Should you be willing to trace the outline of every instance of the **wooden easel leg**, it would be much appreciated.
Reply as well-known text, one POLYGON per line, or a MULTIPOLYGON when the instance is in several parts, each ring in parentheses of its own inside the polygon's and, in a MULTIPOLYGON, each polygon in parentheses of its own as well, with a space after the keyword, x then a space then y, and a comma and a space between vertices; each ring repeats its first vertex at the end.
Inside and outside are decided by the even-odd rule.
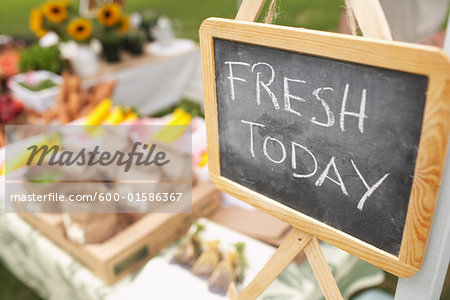
POLYGON ((288 236, 256 276, 240 294, 234 284, 230 284, 227 294, 230 300, 243 300, 256 299, 287 266, 295 257, 300 251, 304 250, 312 269, 327 300, 343 300, 335 280, 329 268, 321 249, 317 238, 294 228, 288 236))
POLYGON ((335 280, 331 272, 323 254, 320 247, 318 239, 314 236, 312 239, 304 249, 306 255, 313 271, 320 285, 326 299, 342 299, 342 297, 335 280))
POLYGON ((228 291, 228 297, 232 300, 241 300, 256 299, 267 287, 286 267, 305 246, 312 240, 312 236, 294 228, 266 264, 244 290, 239 295, 235 286, 231 285, 228 291))

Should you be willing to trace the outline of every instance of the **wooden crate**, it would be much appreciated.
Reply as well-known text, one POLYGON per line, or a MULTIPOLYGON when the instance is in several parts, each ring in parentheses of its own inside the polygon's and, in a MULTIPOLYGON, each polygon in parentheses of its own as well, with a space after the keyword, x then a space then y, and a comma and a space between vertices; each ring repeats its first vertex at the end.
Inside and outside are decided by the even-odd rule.
POLYGON ((114 283, 141 266, 165 247, 183 236, 195 219, 209 215, 220 207, 220 192, 211 184, 203 182, 198 182, 192 191, 192 213, 160 213, 148 214, 103 243, 99 244, 80 245, 70 240, 65 236, 62 223, 62 218, 60 214, 18 214, 27 222, 60 247, 78 260, 109 285, 114 283))

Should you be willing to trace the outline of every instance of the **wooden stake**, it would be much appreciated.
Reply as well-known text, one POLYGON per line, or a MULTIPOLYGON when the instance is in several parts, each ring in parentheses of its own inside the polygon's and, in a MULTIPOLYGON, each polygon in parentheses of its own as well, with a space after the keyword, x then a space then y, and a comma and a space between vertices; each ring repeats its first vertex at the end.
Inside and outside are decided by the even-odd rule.
POLYGON ((357 21, 363 35, 363 36, 381 39, 391 41, 393 40, 389 25, 387 21, 381 6, 378 0, 346 0, 347 5, 351 5, 349 9, 353 10, 353 14, 357 21))
POLYGON ((258 17, 265 2, 265 0, 244 0, 241 5, 237 15, 236 16, 236 20, 244 21, 248 21, 255 22, 258 17))

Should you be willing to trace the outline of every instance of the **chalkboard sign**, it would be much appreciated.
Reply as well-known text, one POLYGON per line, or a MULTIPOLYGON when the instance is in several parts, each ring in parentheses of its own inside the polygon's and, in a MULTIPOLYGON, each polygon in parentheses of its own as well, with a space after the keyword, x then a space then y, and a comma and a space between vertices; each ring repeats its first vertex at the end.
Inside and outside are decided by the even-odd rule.
POLYGON ((214 48, 219 130, 219 150, 221 175, 227 178, 396 256, 399 254, 410 194, 420 137, 428 78, 424 76, 374 67, 219 39, 214 39, 214 48))
POLYGON ((433 49, 418 48, 411 45, 382 42, 300 29, 220 19, 207 19, 200 28, 205 92, 205 107, 208 129, 208 149, 211 177, 219 188, 309 233, 319 237, 399 276, 410 276, 419 269, 424 253, 444 161, 449 127, 449 106, 444 100, 446 82, 442 80, 449 77, 449 59, 433 49))

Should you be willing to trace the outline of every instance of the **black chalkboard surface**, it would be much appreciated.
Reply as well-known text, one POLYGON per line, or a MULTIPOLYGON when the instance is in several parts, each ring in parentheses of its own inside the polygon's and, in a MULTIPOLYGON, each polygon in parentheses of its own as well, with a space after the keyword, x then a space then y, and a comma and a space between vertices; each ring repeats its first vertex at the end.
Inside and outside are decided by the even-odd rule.
POLYGON ((285 205, 396 256, 400 250, 417 155, 428 83, 428 77, 420 75, 297 53, 288 51, 214 38, 214 49, 221 176, 225 177, 285 205))

